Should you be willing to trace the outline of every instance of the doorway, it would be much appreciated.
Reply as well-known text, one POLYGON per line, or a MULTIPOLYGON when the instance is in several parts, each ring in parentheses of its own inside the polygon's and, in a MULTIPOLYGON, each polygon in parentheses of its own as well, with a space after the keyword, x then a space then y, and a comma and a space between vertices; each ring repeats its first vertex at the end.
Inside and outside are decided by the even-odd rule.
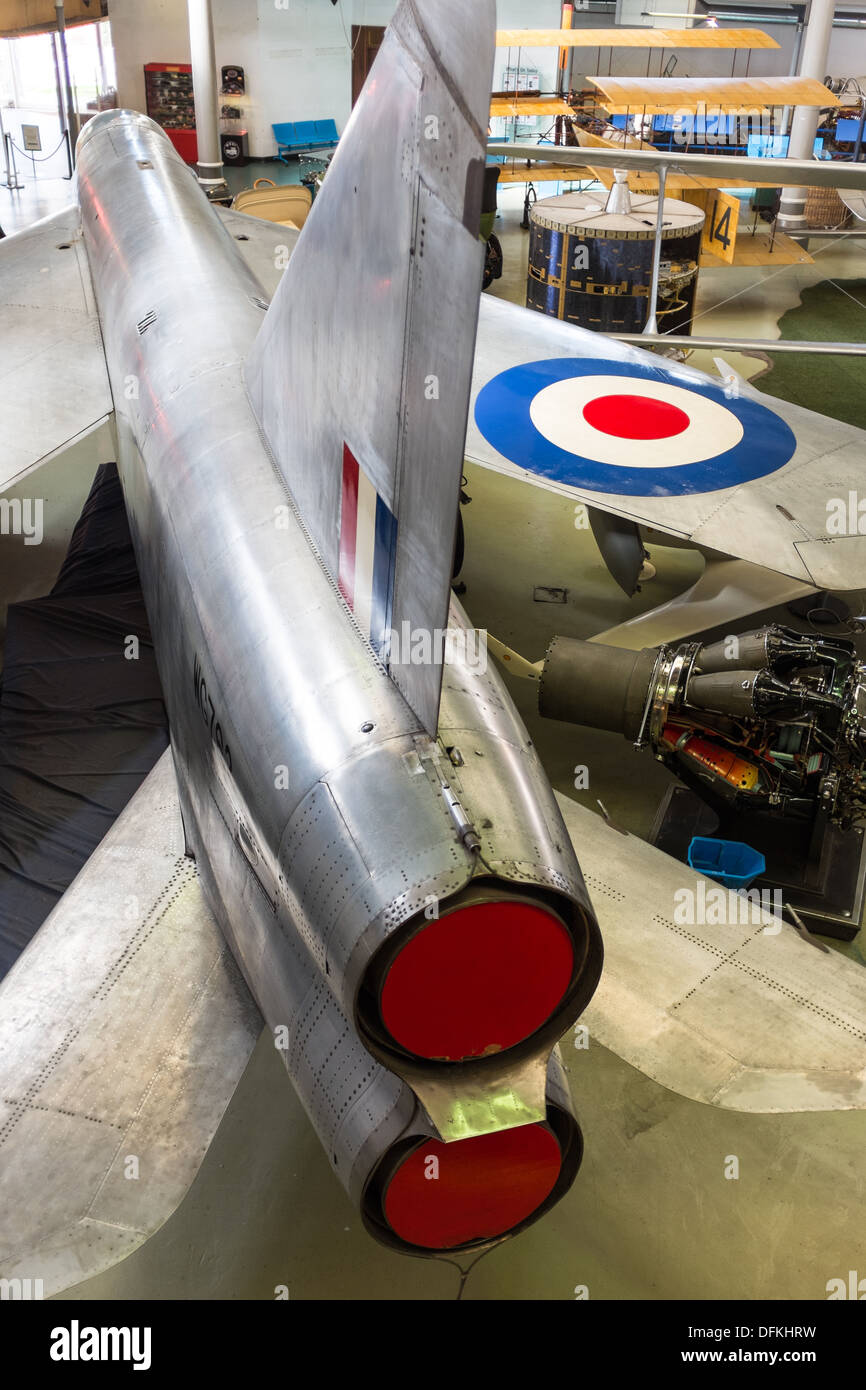
POLYGON ((352 107, 356 103, 386 33, 385 26, 369 25, 352 25, 352 107))
POLYGON ((66 34, 70 88, 67 102, 61 50, 55 30, 0 39, 0 122, 10 138, 19 175, 25 178, 56 178, 69 174, 65 131, 69 130, 73 146, 82 125, 95 113, 117 105, 116 79, 109 21, 101 20, 67 27, 66 34))

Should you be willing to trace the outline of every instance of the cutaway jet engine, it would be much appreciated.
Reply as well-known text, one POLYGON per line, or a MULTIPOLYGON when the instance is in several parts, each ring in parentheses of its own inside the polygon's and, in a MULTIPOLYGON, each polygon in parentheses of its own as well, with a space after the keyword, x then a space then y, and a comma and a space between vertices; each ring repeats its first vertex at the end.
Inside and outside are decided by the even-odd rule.
POLYGON ((810 635, 775 625, 706 645, 688 643, 635 652, 557 636, 547 653, 539 694, 539 710, 548 717, 620 732, 638 748, 646 748, 703 797, 719 806, 772 816, 809 819, 819 808, 833 825, 846 830, 866 817, 866 669, 849 640, 810 635))

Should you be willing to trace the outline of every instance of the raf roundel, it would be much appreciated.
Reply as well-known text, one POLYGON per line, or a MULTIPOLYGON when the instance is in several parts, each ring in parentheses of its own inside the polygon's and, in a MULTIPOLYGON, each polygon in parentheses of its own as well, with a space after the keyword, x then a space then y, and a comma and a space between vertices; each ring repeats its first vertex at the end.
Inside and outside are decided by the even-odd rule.
POLYGON ((494 377, 477 395, 475 420, 483 437, 508 460, 553 482, 601 493, 663 497, 704 493, 738 486, 769 474, 786 465, 796 450, 796 438, 784 420, 755 400, 728 395, 721 386, 693 382, 688 375, 618 360, 565 358, 537 361, 512 368, 494 377))

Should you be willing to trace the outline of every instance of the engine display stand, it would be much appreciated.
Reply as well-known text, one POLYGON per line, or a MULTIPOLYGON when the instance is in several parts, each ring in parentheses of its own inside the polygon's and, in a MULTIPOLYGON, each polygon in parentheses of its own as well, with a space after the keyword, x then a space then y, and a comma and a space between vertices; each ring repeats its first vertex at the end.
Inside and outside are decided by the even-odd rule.
POLYGON ((661 802, 650 835, 650 842, 679 861, 687 863, 688 846, 693 836, 713 836, 747 843, 764 854, 768 870, 750 886, 759 889, 781 889, 786 903, 792 905, 812 932, 850 942, 859 932, 866 890, 866 839, 861 828, 841 832, 820 813, 810 822, 796 822, 715 809, 687 787, 671 785, 661 802))

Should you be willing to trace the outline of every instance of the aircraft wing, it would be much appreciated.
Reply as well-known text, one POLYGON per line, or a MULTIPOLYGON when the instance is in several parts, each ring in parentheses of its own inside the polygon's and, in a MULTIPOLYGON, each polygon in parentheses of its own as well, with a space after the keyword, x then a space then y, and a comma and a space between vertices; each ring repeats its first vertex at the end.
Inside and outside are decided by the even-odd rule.
POLYGON ((81 238, 79 209, 76 204, 4 240, 0 254, 0 308, 4 329, 0 346, 0 434, 3 440, 3 462, 0 474, 1 490, 48 456, 112 415, 113 404, 86 254, 81 238))
POLYGON ((582 1018, 589 1028, 588 1066, 594 1039, 663 1086, 691 1099, 738 1111, 769 1113, 866 1108, 866 968, 834 951, 822 952, 767 912, 754 924, 738 904, 738 919, 719 926, 679 921, 685 902, 674 896, 686 889, 696 895, 719 887, 653 846, 620 831, 565 796, 556 796, 577 851, 605 941, 605 965, 600 986, 582 1018))
POLYGON ((289 257, 294 249, 299 235, 298 230, 229 209, 215 206, 215 210, 226 229, 237 242, 239 251, 269 297, 273 296, 289 257))
POLYGON ((851 590, 866 583, 866 534, 836 534, 830 521, 862 485, 866 432, 765 395, 738 379, 727 383, 656 355, 485 295, 482 302, 466 453, 471 461, 707 548, 776 571, 820 589, 851 590))
POLYGON ((45 1298, 112 1266, 149 1238, 176 1209, 193 1180, 261 1031, 262 1020, 204 899, 194 863, 186 857, 171 754, 166 752, 0 986, 0 1278, 42 1279, 45 1298))
MULTIPOLYGON (((717 187, 727 187, 730 181, 748 180, 751 186, 818 186, 850 191, 866 191, 866 164, 821 160, 798 160, 786 158, 757 158, 714 153, 702 154, 683 153, 680 149, 664 151, 653 148, 626 148, 597 145, 593 142, 593 162, 605 168, 621 168, 652 175, 661 167, 686 175, 712 178, 717 187)), ((585 148, 489 141, 488 156, 496 160, 510 162, 517 168, 532 163, 554 161, 559 165, 584 166, 586 159, 585 148)), ((542 179, 541 171, 536 170, 536 179, 542 179)))
MULTIPOLYGON (((3 440, 3 461, 0 467, 0 492, 47 458, 90 432, 113 415, 113 403, 88 262, 81 237, 80 210, 76 204, 4 240, 0 252, 0 308, 4 329, 0 350, 0 436, 3 440)), ((294 230, 217 207, 219 217, 269 296, 275 289, 298 235, 294 230)))

